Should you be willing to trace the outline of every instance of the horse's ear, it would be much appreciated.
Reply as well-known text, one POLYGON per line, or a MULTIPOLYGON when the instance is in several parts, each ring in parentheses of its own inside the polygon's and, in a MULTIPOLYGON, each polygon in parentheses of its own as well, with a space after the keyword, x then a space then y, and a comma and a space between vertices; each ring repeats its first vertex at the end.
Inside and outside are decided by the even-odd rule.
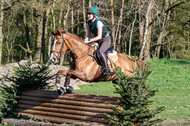
POLYGON ((60 28, 58 30, 57 28, 57 33, 60 35, 64 33, 66 33, 66 31, 60 28))
POLYGON ((51 31, 52 34, 55 35, 57 34, 57 32, 51 31))

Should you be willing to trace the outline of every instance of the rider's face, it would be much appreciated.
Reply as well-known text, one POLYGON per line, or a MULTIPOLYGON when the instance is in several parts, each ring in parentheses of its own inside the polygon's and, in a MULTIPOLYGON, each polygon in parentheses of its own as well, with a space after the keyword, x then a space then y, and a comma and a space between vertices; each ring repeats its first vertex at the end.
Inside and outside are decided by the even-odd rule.
POLYGON ((91 20, 93 20, 93 14, 88 13, 90 14, 88 14, 88 19, 91 20))

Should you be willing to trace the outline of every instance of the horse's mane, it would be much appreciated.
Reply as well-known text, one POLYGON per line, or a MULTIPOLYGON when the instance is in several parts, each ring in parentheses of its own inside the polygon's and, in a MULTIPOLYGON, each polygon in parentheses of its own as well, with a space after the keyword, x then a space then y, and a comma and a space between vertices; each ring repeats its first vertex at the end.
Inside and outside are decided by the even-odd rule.
POLYGON ((64 32, 64 33, 70 36, 80 42, 83 42, 83 40, 75 34, 65 31, 64 32))

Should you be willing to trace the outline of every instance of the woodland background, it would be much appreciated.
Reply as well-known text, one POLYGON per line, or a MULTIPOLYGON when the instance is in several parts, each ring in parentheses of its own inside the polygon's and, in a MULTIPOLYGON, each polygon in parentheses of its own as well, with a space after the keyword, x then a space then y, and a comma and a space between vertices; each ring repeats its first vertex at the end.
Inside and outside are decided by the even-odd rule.
MULTIPOLYGON (((51 34, 51 30, 56 31, 57 28, 61 28, 77 35, 82 39, 86 36, 86 20, 87 22, 86 8, 90 6, 95 6, 98 8, 99 12, 98 16, 106 23, 112 37, 112 47, 119 52, 141 57, 145 60, 163 58, 186 59, 190 59, 190 0, 1 0, 0 3, 0 64, 4 64, 17 61, 28 58, 32 54, 33 60, 40 63, 44 63, 48 61, 51 49, 53 38, 51 34), (23 48, 30 49, 28 52, 23 48)), ((62 64, 63 60, 67 61, 67 56, 61 58, 60 64, 62 64)))

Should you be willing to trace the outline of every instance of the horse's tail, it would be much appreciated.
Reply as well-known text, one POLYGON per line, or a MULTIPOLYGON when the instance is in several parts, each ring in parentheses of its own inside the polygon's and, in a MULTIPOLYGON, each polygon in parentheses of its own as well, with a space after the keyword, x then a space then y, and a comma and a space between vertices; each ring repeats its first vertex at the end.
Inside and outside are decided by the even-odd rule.
POLYGON ((142 68, 149 68, 147 69, 152 68, 148 65, 149 64, 141 60, 139 60, 136 62, 139 69, 142 70, 144 69, 142 68))

